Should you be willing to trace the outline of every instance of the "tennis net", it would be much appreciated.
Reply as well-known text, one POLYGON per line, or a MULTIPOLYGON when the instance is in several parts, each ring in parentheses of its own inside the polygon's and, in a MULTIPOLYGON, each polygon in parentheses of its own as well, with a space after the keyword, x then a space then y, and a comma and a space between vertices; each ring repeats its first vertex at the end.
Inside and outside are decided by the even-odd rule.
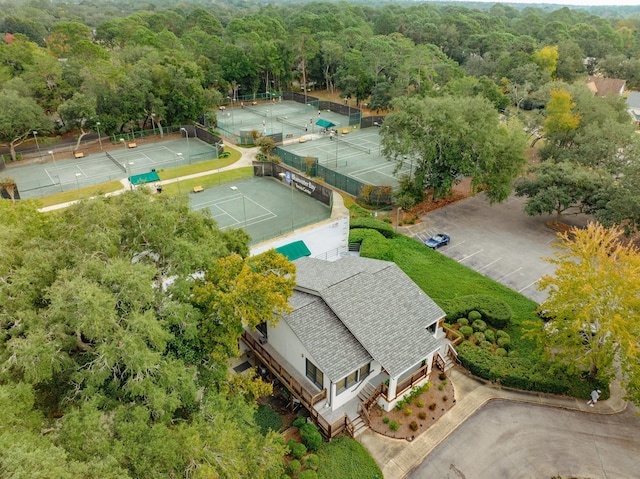
POLYGON ((109 159, 124 172, 126 173, 127 172, 126 167, 119 162, 109 153, 105 149, 105 153, 108 159, 109 159))
POLYGON ((281 123, 286 124, 290 126, 292 126, 300 130, 304 130, 307 131, 307 129, 306 125, 300 125, 291 121, 288 120, 284 117, 276 117, 277 121, 281 123))
POLYGON ((336 140, 349 146, 360 151, 370 154, 371 152, 370 148, 367 148, 353 143, 341 138, 339 134, 335 134, 337 135, 334 135, 334 140, 336 140))
POLYGON ((267 117, 267 113, 259 110, 255 108, 251 107, 245 105, 243 108, 247 110, 263 117, 267 117))

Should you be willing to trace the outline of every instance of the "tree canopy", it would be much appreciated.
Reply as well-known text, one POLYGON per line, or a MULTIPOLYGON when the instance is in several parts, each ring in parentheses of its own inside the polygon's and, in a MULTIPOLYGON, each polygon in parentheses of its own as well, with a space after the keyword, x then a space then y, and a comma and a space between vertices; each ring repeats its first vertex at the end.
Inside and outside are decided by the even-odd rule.
POLYGON ((270 386, 251 376, 228 378, 228 358, 239 355, 238 341, 244 327, 281 316, 294 285, 294 266, 274 250, 248 259, 247 235, 240 230, 220 231, 212 219, 191 209, 182 199, 154 198, 144 192, 130 192, 120 196, 86 201, 58 213, 39 214, 32 203, 1 201, 0 289, 0 406, 4 411, 0 421, 0 471, 15 478, 22 469, 39 477, 280 477, 284 447, 274 434, 261 435, 253 420, 255 397, 270 392, 270 386))
POLYGON ((588 374, 594 379, 609 380, 615 376, 617 363, 621 369, 621 379, 629 398, 636 404, 640 404, 640 355, 638 344, 640 333, 640 301, 636 282, 640 276, 640 256, 635 248, 622 243, 620 230, 607 229, 596 223, 590 223, 585 230, 573 229, 571 238, 566 233, 558 244, 561 249, 550 262, 557 266, 554 276, 544 276, 539 283, 539 289, 549 291, 548 299, 539 307, 551 319, 539 335, 540 343, 553 361, 576 371, 588 374))

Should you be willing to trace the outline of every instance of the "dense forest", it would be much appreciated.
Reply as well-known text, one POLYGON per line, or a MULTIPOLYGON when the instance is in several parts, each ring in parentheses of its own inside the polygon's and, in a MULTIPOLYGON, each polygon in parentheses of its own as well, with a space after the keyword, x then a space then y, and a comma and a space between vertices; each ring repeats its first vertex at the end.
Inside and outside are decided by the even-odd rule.
MULTIPOLYGON (((494 5, 368 2, 287 2, 282 4, 242 2, 79 2, 17 1, 0 3, 0 141, 12 149, 34 139, 34 130, 44 144, 69 131, 81 135, 97 128, 108 134, 146 127, 192 123, 204 115, 215 121, 216 108, 232 99, 285 90, 327 89, 387 115, 382 151, 400 164, 407 153, 419 161, 414 176, 402 179, 398 199, 406 208, 429 188, 444 196, 461 175, 475 175, 474 184, 496 202, 507 198, 515 181, 516 194, 528 196, 528 214, 587 212, 606 224, 624 225, 630 231, 640 222, 638 141, 621 96, 595 97, 584 81, 589 74, 624 79, 628 89, 640 89, 640 19, 631 8, 580 9, 494 5), (538 138, 538 165, 524 175, 524 148, 538 138)), ((226 360, 236 354, 242 319, 255 324, 284 309, 292 286, 290 264, 271 256, 248 260, 247 239, 241 232, 221 233, 212 221, 193 212, 180 200, 149 201, 143 192, 81 204, 57 215, 39 215, 32 204, 2 202, 0 270, 0 475, 11 477, 252 477, 281 477, 284 446, 274 434, 261 435, 253 419, 255 397, 269 390, 263 383, 227 377, 226 360), (193 282, 192 271, 207 271, 204 280, 193 282)))

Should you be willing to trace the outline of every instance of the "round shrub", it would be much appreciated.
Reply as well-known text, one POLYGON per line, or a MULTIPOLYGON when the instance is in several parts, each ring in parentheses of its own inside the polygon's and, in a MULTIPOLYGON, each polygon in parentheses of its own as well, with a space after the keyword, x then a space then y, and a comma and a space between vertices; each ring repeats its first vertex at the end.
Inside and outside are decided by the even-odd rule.
POLYGON ((412 421, 409 426, 412 431, 417 431, 418 427, 418 425, 416 421, 412 421))
POLYGON ((509 334, 504 331, 500 330, 499 330, 495 332, 497 338, 503 338, 510 339, 510 338, 509 334))
POLYGON ((460 333, 463 334, 464 337, 467 338, 473 334, 473 330, 472 327, 468 326, 462 326, 460 329, 460 333))
POLYGON ((458 324, 460 324, 460 326, 467 326, 469 324, 469 320, 466 318, 463 317, 457 320, 458 324))
POLYGON ((419 399, 416 403, 416 406, 420 408, 424 407, 424 401, 420 400, 419 399))
POLYGON ((484 331, 485 337, 486 340, 491 342, 495 341, 495 333, 493 330, 489 329, 488 329, 484 331))
POLYGON ((511 319, 512 313, 511 309, 508 304, 501 299, 488 295, 479 295, 473 295, 461 296, 443 303, 443 307, 447 313, 446 320, 454 320, 461 317, 468 317, 472 311, 478 312, 483 320, 495 328, 501 329, 506 327, 511 319))
POLYGON ((478 319, 473 321, 472 326, 473 330, 476 331, 483 332, 487 329, 487 325, 486 322, 480 319, 478 319))
POLYGON ((475 340, 476 344, 478 344, 484 341, 485 341, 485 334, 479 331, 472 334, 475 340))
POLYGON ((436 403, 432 403, 429 405, 429 409, 433 411, 433 409, 434 411, 436 407, 436 403))
POLYGON ((468 316, 469 321, 473 322, 477 320, 480 320, 482 317, 481 313, 475 310, 473 310, 469 312, 467 318, 468 316))
POLYGON ((393 431, 397 431, 399 428, 399 423, 396 421, 392 421, 389 425, 390 430, 393 431))
POLYGON ((298 475, 298 479, 317 479, 318 477, 316 470, 308 469, 303 471, 298 475))
POLYGON ((500 337, 502 338, 498 338, 497 342, 498 346, 507 350, 510 348, 511 343, 509 338, 500 337))
POLYGON ((314 423, 305 423, 300 429, 300 433, 304 444, 307 448, 307 450, 314 452, 318 450, 322 443, 322 437, 314 423))
POLYGON ((296 475, 300 470, 301 468, 301 464, 299 460, 295 459, 289 463, 288 470, 292 475, 296 475))
POLYGON ((299 417, 293 421, 292 425, 295 427, 299 428, 303 426, 307 422, 305 417, 299 417))
POLYGON ((305 445, 301 443, 295 443, 293 446, 292 450, 292 454, 296 459, 300 459, 306 455, 307 453, 307 449, 305 445))
POLYGON ((426 419, 426 413, 425 411, 421 411, 418 415, 419 419, 423 420, 426 419))
POLYGON ((318 468, 320 461, 319 456, 315 454, 309 454, 303 461, 305 468, 316 470, 318 468))
POLYGON ((294 445, 297 443, 294 439, 289 439, 287 443, 287 447, 290 455, 292 453, 294 445))
POLYGON ((403 410, 403 414, 408 417, 409 415, 410 417, 413 412, 412 409, 408 408, 406 408, 403 410))
POLYGON ((497 356, 503 357, 507 355, 507 351, 503 348, 497 348, 494 353, 497 356))
POLYGON ((482 348, 490 351, 493 347, 493 343, 485 340, 485 341, 480 342, 479 345, 482 348))
POLYGON ((390 422, 390 418, 388 417, 384 417, 383 419, 383 423, 386 424, 388 424, 390 422))

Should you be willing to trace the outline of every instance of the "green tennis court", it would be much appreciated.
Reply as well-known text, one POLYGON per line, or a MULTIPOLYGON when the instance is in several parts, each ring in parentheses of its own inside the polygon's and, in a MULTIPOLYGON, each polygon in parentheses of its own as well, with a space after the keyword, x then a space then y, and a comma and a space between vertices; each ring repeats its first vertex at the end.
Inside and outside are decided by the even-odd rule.
POLYGON ((55 151, 42 155, 42 159, 25 164, 7 165, 6 174, 15 179, 21 199, 35 198, 98 184, 114 180, 120 180, 130 176, 147 172, 153 169, 163 169, 216 158, 218 153, 214 147, 199 139, 193 138, 174 138, 159 142, 150 142, 146 144, 137 139, 136 148, 129 148, 126 144, 108 150, 113 159, 109 158, 105 152, 87 154, 81 158, 63 156, 55 151))
POLYGON ((233 183, 207 189, 201 192, 189 194, 192 208, 196 210, 208 209, 221 228, 242 228, 251 236, 253 244, 284 234, 304 226, 318 222, 330 217, 331 212, 329 207, 305 194, 287 186, 280 181, 270 178, 253 177, 233 183))
POLYGON ((337 136, 323 135, 315 135, 303 143, 289 143, 280 147, 285 150, 300 156, 317 158, 318 164, 364 183, 376 186, 390 186, 395 189, 398 185, 398 178, 411 172, 414 166, 411 158, 406 158, 402 169, 395 175, 396 163, 389 161, 382 156, 380 142, 379 130, 377 128, 355 129, 344 135, 343 129, 337 128, 337 136))

